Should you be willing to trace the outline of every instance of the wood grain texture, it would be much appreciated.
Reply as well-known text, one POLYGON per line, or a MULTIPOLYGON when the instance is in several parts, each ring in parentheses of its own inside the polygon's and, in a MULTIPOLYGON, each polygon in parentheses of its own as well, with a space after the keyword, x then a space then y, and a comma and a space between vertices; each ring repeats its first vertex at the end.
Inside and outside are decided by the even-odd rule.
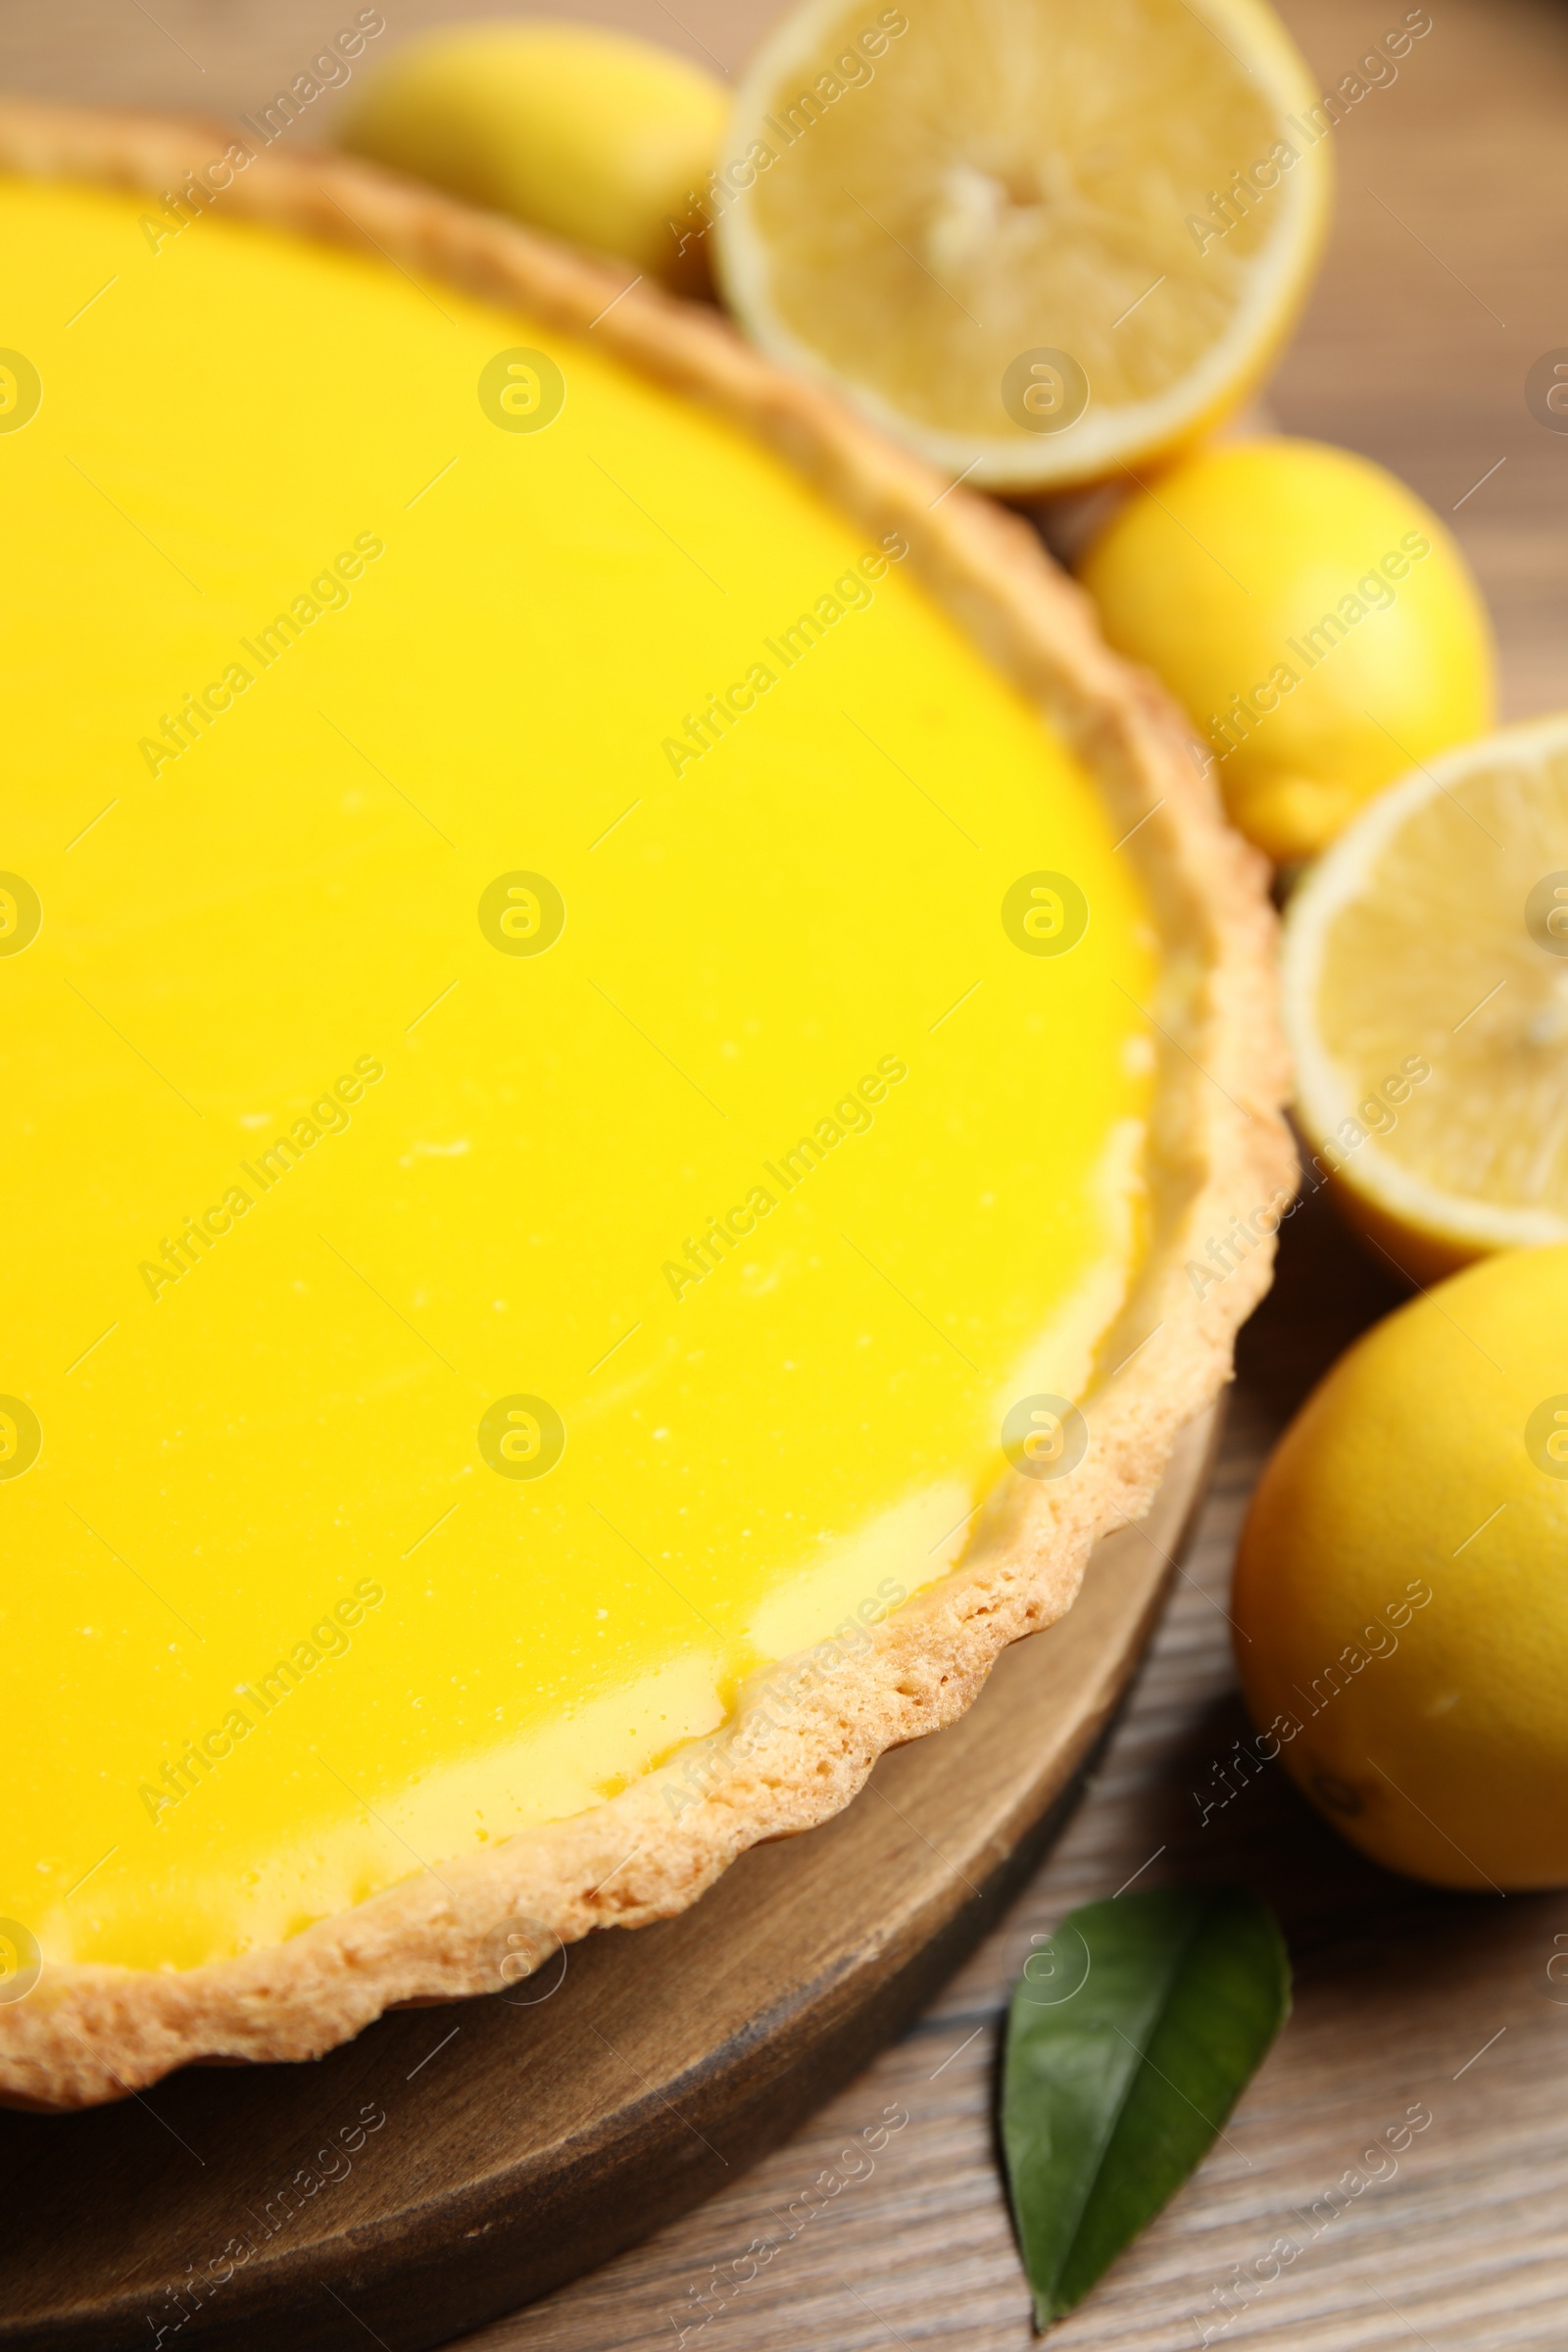
POLYGON ((186 2071, 115 2107, 64 2117, 0 2115, 0 2169, 8 2240, 0 2254, 0 2344, 20 2352, 122 2352, 159 2331, 222 2352, 339 2352, 362 2329, 408 2352, 578 2275, 725 2184, 899 2034, 1004 1911, 1049 1840, 1145 1649, 1213 1457, 1211 1413, 1184 1432, 1150 1515, 1097 1547, 1079 1602, 1057 1627, 1004 1653, 977 1704, 949 1730, 883 1756, 858 1799, 818 1831, 746 1852, 696 1909, 634 1934, 602 1934, 568 1949, 517 1939, 529 1965, 506 1993, 390 2015, 315 2065, 186 2071), (57 2224, 74 2197, 99 2217, 89 2235, 57 2224))
MULTIPOLYGON (((1288 1226, 1279 1289, 1248 1331, 1219 1471, 1198 1543, 1130 1708, 1076 1819, 1023 1897, 914 2028, 771 2155, 634 2252, 469 2340, 469 2352, 605 2352, 676 2340, 702 2317, 691 2296, 733 2263, 891 2102, 911 2121, 754 2280, 735 2288, 702 2352, 853 2352, 893 2343, 1026 2352, 1029 2305, 998 2181, 990 2119, 999 2017, 1035 1934, 1146 1866, 1139 1883, 1205 1875, 1251 1884, 1280 1906, 1298 1971, 1296 2015, 1211 2158, 1055 2338, 1062 2352, 1155 2352, 1209 2341, 1299 2352, 1380 2352, 1423 2342, 1441 2352, 1562 2352, 1568 2285, 1568 1990, 1545 1976, 1568 1898, 1441 1896, 1374 1871, 1342 1846, 1272 1771, 1200 1829, 1195 1796, 1243 1732, 1223 1605, 1239 1517, 1264 1452, 1315 1376, 1394 1296, 1317 1204, 1288 1226), (1435 2116, 1397 2171, 1312 2236, 1309 2211, 1387 2124, 1419 2099, 1435 2116), (1284 2234, 1305 2251, 1221 2332, 1213 2291, 1284 2234)), ((1451 522, 1478 571, 1498 625, 1503 711, 1513 717, 1568 703, 1568 439, 1535 423, 1522 393, 1531 361, 1568 342, 1561 261, 1568 207, 1568 13, 1550 0, 1431 0, 1433 30, 1339 132, 1339 216, 1320 285, 1269 395, 1285 428, 1347 443, 1396 468, 1451 522)), ((60 0, 0 26, 5 84, 39 96, 248 109, 301 70, 318 39, 352 15, 307 0, 154 0, 153 15, 122 0, 60 0)), ((629 25, 727 67, 740 63, 774 11, 764 0, 555 0, 557 11, 629 25)), ((1284 0, 1284 12, 1324 84, 1335 83, 1404 11, 1403 0, 1284 0)), ((433 0, 398 0, 390 39, 453 12, 433 0)))
POLYGON ((594 2275, 465 2341, 464 2352, 612 2352, 683 2340, 704 2352, 862 2352, 899 2343, 965 2352, 1028 2352, 1030 2307, 997 2168, 992 2113, 1004 2002, 1032 1947, 1070 1908, 1123 1886, 1198 1881, 1250 1885, 1279 1910, 1297 1968, 1295 2014, 1214 2150, 1166 2210, 1050 2341, 1062 2352, 1174 2352, 1181 2346, 1268 2344, 1285 2352, 1389 2352, 1425 2343, 1438 2352, 1561 2352, 1568 2282, 1567 1988, 1545 1973, 1568 1923, 1568 1896, 1471 1898, 1419 1887, 1362 1862, 1272 1768, 1202 1819, 1216 1771, 1250 1730, 1238 1698, 1224 1609, 1234 1539, 1262 1456, 1300 1396, 1350 1337, 1398 1298, 1318 1200, 1287 1225, 1279 1286, 1247 1330, 1217 1472, 1200 1531, 1129 1707, 1073 1821, 1015 1908, 913 2028, 779 2149, 691 2216, 594 2275), (847 2184, 756 2279, 740 2284, 732 2266, 824 2172, 857 2170, 843 2155, 893 2102, 910 2115, 868 2178, 847 2184), (1380 2133, 1422 2102, 1434 2117, 1387 2180, 1347 2200, 1334 2220, 1311 2214, 1380 2133), (1214 2293, 1283 2236, 1301 2251, 1227 2327, 1214 2293), (728 2288, 730 2300, 700 2336, 689 2332, 728 2288))

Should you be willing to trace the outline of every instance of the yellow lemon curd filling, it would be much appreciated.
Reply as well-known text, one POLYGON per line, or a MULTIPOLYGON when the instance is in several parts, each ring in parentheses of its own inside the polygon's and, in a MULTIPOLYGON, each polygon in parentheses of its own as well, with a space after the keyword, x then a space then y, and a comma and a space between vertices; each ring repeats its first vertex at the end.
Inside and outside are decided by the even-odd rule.
POLYGON ((870 1626, 959 1557, 975 1505, 1008 1470, 1001 1424, 1020 1396, 1082 1395, 1142 1246, 1152 933, 1090 781, 915 584, 902 539, 868 540, 744 436, 578 341, 387 267, 207 214, 181 227, 134 197, 5 183, 0 469, 11 589, 0 612, 8 741, 0 916, 9 1247, 0 1262, 0 1718, 7 1726, 0 1907, 55 1959, 182 1968, 279 1939, 418 1870, 596 1804, 721 1724, 747 1679, 850 1622, 870 1626))

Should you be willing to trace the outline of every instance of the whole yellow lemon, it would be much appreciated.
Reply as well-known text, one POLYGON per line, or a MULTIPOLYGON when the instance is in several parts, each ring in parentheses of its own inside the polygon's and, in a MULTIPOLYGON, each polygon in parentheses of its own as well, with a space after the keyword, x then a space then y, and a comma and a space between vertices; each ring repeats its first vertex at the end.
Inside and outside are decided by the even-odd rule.
POLYGON ((1275 1450, 1254 1496, 1238 1554, 1234 1603, 1237 1658, 1262 1759, 1275 1756, 1342 1833, 1379 1862, 1441 1886, 1506 1890, 1568 1885, 1568 1245, 1491 1256, 1396 1311, 1349 1348, 1309 1398, 1275 1450))
POLYGON ((1376 790, 1445 747, 1488 730, 1494 722, 1494 660, 1490 626, 1476 585, 1450 533, 1403 484, 1368 460, 1311 441, 1271 438, 1206 448, 1137 491, 1092 541, 1078 567, 1112 644, 1161 676, 1210 748, 1228 810, 1238 827, 1280 864, 1315 856, 1376 790))
POLYGON ((674 285, 691 286, 707 270, 702 217, 689 201, 706 191, 728 110, 727 93, 715 76, 665 50, 628 35, 570 23, 537 19, 451 27, 414 38, 391 58, 341 121, 338 137, 348 149, 587 247, 625 257, 642 270, 674 285))

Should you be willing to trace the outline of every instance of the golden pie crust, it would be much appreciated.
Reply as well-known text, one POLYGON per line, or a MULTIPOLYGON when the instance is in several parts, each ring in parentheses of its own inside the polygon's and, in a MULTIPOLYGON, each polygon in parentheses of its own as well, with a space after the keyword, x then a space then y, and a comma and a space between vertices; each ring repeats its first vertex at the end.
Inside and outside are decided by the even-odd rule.
MULTIPOLYGON (((754 1692, 722 1730, 597 1807, 405 1881, 277 1945, 176 1974, 89 1965, 48 1967, 28 1998, 0 2006, 0 2104, 62 2110, 121 2097, 190 2062, 306 2060, 350 2037, 390 2006, 496 1991, 507 1960, 608 1926, 633 1927, 680 1912, 751 1844, 812 1828, 850 1802, 884 1750, 943 1726, 967 1709, 1005 1645, 1061 1618, 1076 1596, 1093 1542, 1147 1510, 1182 1427, 1207 1405, 1231 1374, 1234 1334, 1266 1287, 1273 1249, 1267 1230, 1215 1280, 1210 1242, 1274 1224, 1295 1183, 1296 1160, 1281 1114, 1288 1070, 1275 1013, 1274 930, 1263 862, 1226 824, 1180 717, 1153 681, 1105 648, 1086 597, 1054 565, 1024 519, 932 472, 816 387, 780 371, 713 312, 627 279, 627 265, 582 253, 335 153, 260 154, 216 200, 220 212, 386 258, 567 332, 592 333, 628 365, 750 431, 871 536, 900 531, 928 593, 1045 714, 1096 779, 1148 895, 1162 939, 1157 1093, 1149 1145, 1153 1245, 1102 1359, 1117 1367, 1083 1399, 1090 1447, 1070 1479, 1015 1482, 960 1565, 907 1602, 853 1656, 809 1653, 783 1728, 754 1692)), ((162 194, 225 148, 234 133, 220 122, 0 103, 0 170, 162 194)), ((767 1675, 770 1690, 793 1680, 789 1663, 767 1675)))

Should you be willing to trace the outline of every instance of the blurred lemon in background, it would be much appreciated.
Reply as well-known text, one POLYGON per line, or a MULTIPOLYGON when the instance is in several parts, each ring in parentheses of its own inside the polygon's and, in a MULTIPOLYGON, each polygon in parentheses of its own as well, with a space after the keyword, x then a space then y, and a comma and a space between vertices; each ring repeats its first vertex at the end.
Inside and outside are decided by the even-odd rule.
POLYGON ((785 17, 746 74, 722 149, 716 273, 733 311, 764 351, 826 381, 946 471, 991 486, 1039 488, 1094 478, 1190 439, 1236 405, 1260 374, 1298 310, 1321 243, 1331 188, 1331 126, 1297 50, 1262 0, 925 0, 907 11, 856 0, 810 0, 785 17))
POLYGON ((542 19, 449 28, 416 37, 394 54, 340 120, 339 142, 352 151, 420 178, 481 207, 509 214, 576 243, 624 257, 643 271, 679 286, 699 282, 707 269, 705 244, 685 231, 692 192, 706 190, 728 108, 727 92, 715 76, 661 47, 610 30, 542 19))
POLYGON ((1287 906, 1283 960, 1284 1012, 1298 1078, 1298 1118, 1346 1213, 1405 1275, 1424 1281, 1497 1249, 1568 1241, 1568 714, 1555 714, 1448 753, 1376 800, 1305 876, 1287 906))
POLYGON ((1272 437, 1210 448, 1176 466, 1131 497, 1091 543, 1078 567, 1113 645, 1158 673, 1216 755, 1216 775, 1234 823, 1280 864, 1318 854, 1373 792, 1430 756, 1494 724, 1494 662, 1490 622, 1461 552, 1437 517, 1398 480, 1364 458, 1309 441, 1272 437))
POLYGON ((1511 1889, 1568 1885, 1568 1246, 1494 1256, 1398 1310, 1361 1339, 1333 1368, 1287 1431, 1257 1488, 1239 1549, 1233 1605, 1239 1670, 1253 1720, 1298 1785, 1347 1838, 1382 1864, 1446 1886, 1511 1889))

